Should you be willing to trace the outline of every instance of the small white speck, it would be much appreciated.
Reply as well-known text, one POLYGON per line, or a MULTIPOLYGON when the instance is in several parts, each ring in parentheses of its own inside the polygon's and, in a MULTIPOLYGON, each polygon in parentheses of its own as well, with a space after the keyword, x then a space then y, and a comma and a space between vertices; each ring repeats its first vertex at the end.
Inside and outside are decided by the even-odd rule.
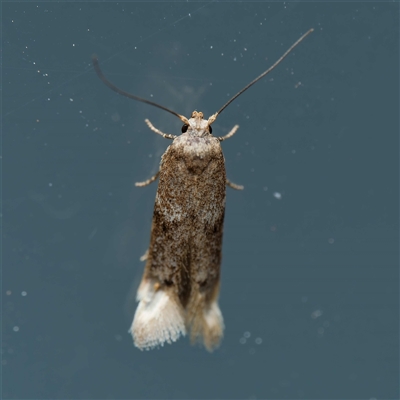
POLYGON ((249 337, 250 339, 251 333, 249 331, 244 332, 244 336, 243 334, 244 338, 248 339, 249 337))
POLYGON ((72 101, 73 103, 73 99, 72 98, 69 99, 71 103, 72 101))
POLYGON ((276 199, 280 200, 282 197, 281 193, 277 192, 274 192, 273 195, 276 199))
POLYGON ((311 314, 311 318, 315 319, 321 316, 322 316, 323 313, 322 310, 318 309, 314 311, 311 314))
POLYGON ((72 44, 73 47, 75 47, 75 44, 72 44))
POLYGON ((21 294, 21 296, 25 297, 26 295, 27 297, 27 292, 26 291, 22 291, 21 294))
POLYGON ((213 46, 210 46, 210 49, 213 49, 213 46))
POLYGON ((13 329, 14 332, 18 332, 19 331, 19 327, 18 326, 14 326, 13 329))
POLYGON ((237 59, 238 58, 234 57, 233 61, 237 61, 237 59))
POLYGON ((51 182, 47 185, 50 187, 54 186, 53 185, 51 182))
POLYGON ((255 343, 258 345, 262 344, 262 338, 258 337, 255 339, 255 343))

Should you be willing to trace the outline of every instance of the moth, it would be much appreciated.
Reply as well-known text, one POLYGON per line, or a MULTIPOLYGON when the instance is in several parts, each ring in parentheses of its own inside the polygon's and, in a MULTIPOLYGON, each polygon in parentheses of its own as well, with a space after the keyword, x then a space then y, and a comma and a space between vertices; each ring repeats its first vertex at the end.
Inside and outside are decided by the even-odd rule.
POLYGON ((164 133, 153 126, 147 118, 145 122, 153 132, 173 141, 162 156, 159 171, 147 181, 136 183, 137 186, 145 186, 159 179, 154 208, 149 249, 141 259, 146 261, 144 272, 137 294, 138 304, 130 330, 136 347, 142 350, 152 349, 174 341, 190 332, 191 342, 202 342, 207 350, 212 351, 219 345, 223 336, 224 324, 222 314, 218 302, 225 202, 227 185, 235 189, 244 188, 229 181, 226 176, 224 157, 220 143, 233 136, 239 127, 235 125, 227 135, 220 137, 213 136, 211 126, 226 107, 245 91, 275 68, 314 29, 310 29, 303 35, 269 68, 246 86, 234 96, 214 114, 206 120, 202 112, 193 111, 190 119, 156 103, 121 90, 108 80, 101 71, 97 56, 92 56, 93 66, 100 79, 110 88, 119 94, 152 105, 170 113, 182 120, 182 134, 178 136, 164 133))

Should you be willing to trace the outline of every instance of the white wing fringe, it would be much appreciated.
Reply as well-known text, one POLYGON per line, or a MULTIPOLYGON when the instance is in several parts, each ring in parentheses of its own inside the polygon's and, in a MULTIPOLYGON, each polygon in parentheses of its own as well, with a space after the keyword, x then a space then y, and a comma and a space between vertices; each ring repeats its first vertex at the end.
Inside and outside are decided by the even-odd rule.
POLYGON ((218 347, 223 336, 224 326, 223 318, 216 298, 213 300, 210 305, 207 305, 203 296, 197 294, 192 300, 188 307, 187 324, 190 325, 191 343, 202 342, 207 350, 211 352, 218 347))
POLYGON ((142 350, 149 350, 159 346, 163 346, 165 342, 170 343, 175 342, 182 335, 186 335, 186 331, 184 319, 184 311, 178 300, 173 294, 159 288, 152 281, 143 281, 138 289, 137 298, 139 302, 130 331, 133 337, 135 346, 142 350))

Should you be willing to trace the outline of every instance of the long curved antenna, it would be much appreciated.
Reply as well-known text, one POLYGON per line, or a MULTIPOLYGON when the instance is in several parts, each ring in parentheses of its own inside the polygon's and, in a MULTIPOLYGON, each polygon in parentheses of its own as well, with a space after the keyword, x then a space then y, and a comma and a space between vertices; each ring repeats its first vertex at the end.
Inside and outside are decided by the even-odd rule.
POLYGON ((297 45, 311 33, 315 30, 311 28, 296 41, 275 63, 264 72, 252 81, 230 99, 227 103, 222 106, 218 112, 212 115, 209 119, 209 124, 213 123, 218 115, 232 102, 244 92, 248 89, 258 81, 274 69, 297 45))
POLYGON ((129 93, 117 87, 106 78, 100 68, 97 55, 93 54, 92 57, 93 66, 96 72, 99 77, 104 83, 107 86, 119 94, 132 99, 154 106, 170 113, 176 116, 183 122, 186 124, 190 124, 187 118, 169 109, 154 102, 142 98, 129 93))

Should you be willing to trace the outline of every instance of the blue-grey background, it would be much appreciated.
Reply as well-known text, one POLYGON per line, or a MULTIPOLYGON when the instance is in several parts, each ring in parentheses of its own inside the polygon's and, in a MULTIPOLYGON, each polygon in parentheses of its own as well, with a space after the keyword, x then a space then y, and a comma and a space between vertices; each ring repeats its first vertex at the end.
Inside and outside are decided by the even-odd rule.
POLYGON ((2 4, 3 42, 3 134, 2 397, 12 399, 243 398, 312 399, 399 398, 398 196, 399 108, 399 5, 395 3, 187 3, 55 3, 32 2, 2 4), (155 174, 161 155, 169 143, 146 128, 144 117, 167 133, 180 133, 181 121, 165 112, 115 94, 98 79, 91 66, 91 54, 97 52, 104 72, 117 86, 189 116, 195 108, 210 116, 235 93, 274 62, 310 26, 316 29, 275 71, 232 103, 213 125, 214 135, 225 135, 235 123, 241 125, 237 134, 223 145, 229 179, 246 187, 242 193, 228 189, 222 268, 221 306, 227 327, 222 346, 213 354, 189 345, 187 338, 155 351, 141 352, 134 348, 128 331, 135 308, 135 293, 143 268, 139 258, 148 246, 156 184, 138 189, 133 184, 155 174))

